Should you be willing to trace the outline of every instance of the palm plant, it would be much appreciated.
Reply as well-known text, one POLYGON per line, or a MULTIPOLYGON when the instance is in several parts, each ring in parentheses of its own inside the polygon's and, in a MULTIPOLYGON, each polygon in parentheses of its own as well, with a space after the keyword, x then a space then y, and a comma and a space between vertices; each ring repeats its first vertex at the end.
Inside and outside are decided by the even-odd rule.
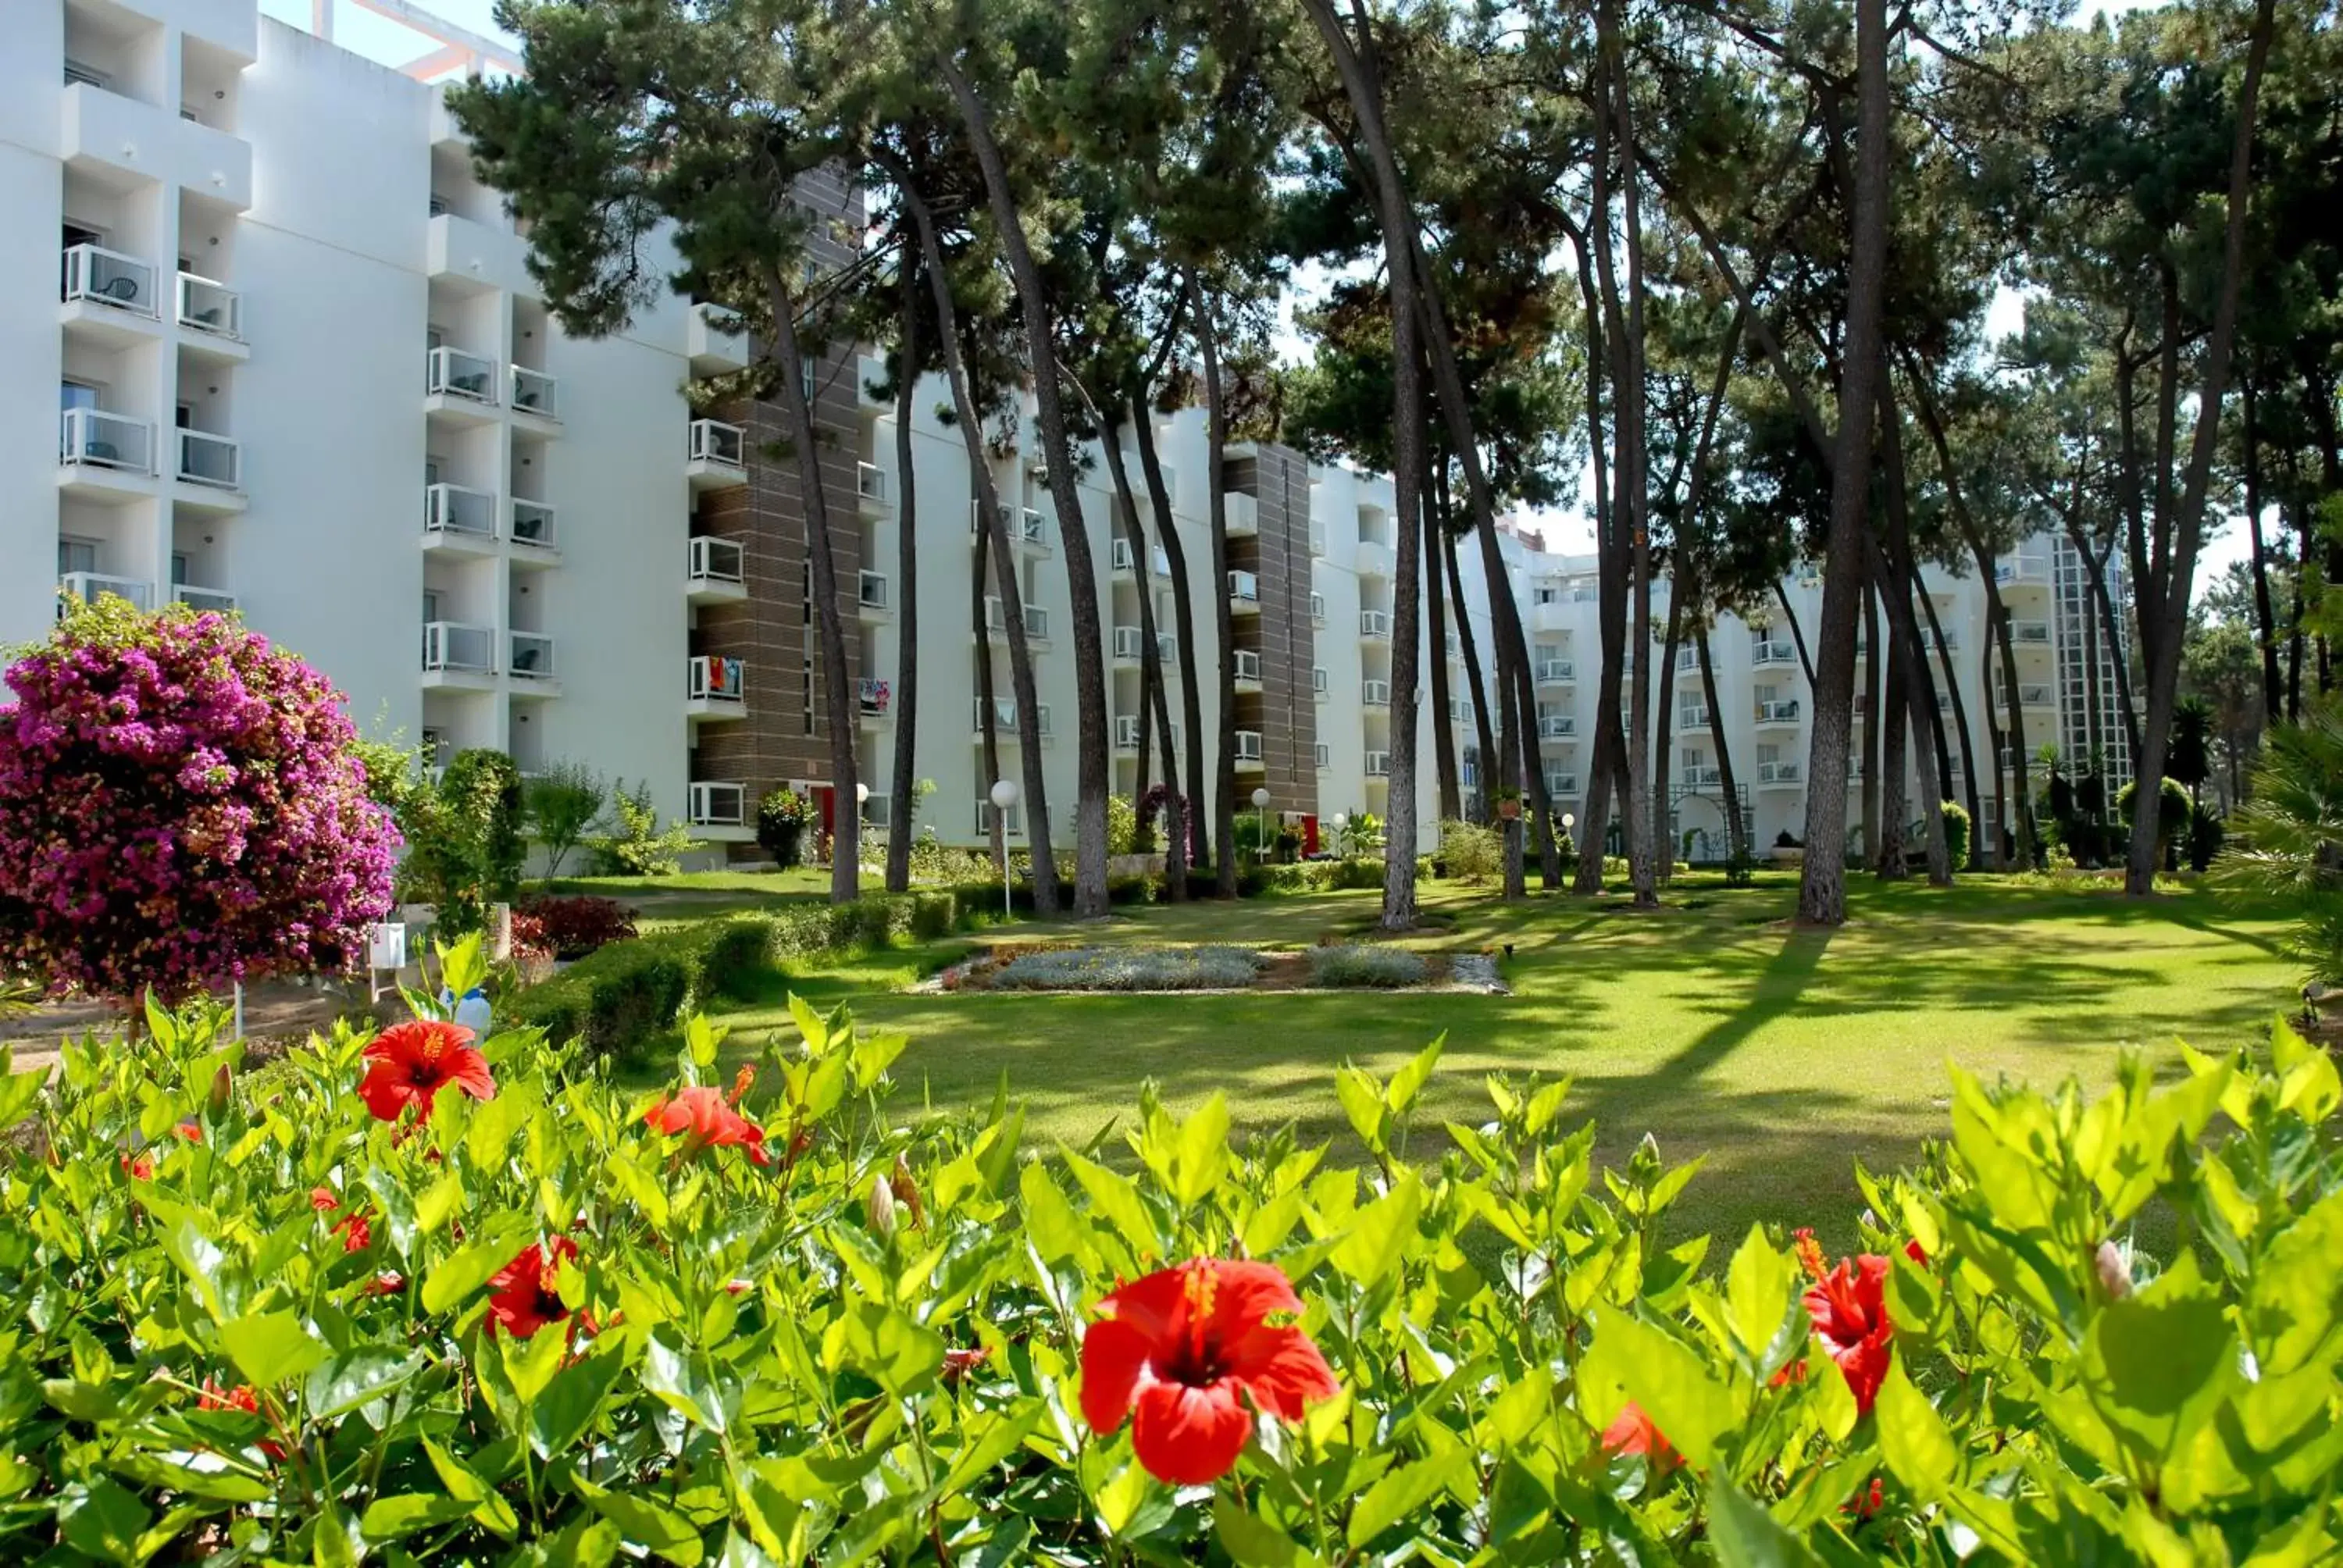
POLYGON ((2306 713, 2300 725, 2272 728, 2254 777, 2252 798, 2238 808, 2230 823, 2232 846, 2216 861, 2215 872, 2224 886, 2272 899, 2289 908, 2297 923, 2288 948, 2318 980, 2343 978, 2343 706, 2329 701, 2306 713))

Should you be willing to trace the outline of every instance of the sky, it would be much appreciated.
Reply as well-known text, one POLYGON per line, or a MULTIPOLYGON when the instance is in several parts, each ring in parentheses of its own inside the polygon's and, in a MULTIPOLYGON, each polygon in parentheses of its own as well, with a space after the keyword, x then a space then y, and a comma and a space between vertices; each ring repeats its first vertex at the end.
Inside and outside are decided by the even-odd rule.
MULTIPOLYGON (((431 43, 399 25, 363 10, 346 0, 333 0, 335 40, 346 48, 388 65, 402 65, 431 51, 431 43)), ((2249 548, 2242 517, 2215 519, 2199 561, 2197 590, 2225 576, 2231 563, 2244 559, 2249 548)), ((1592 550, 1592 523, 1581 508, 1545 508, 1532 515, 1531 520, 1544 530, 1549 549, 1579 552, 1592 550)), ((1292 326, 1293 309, 1322 292, 1330 275, 1322 269, 1305 269, 1282 305, 1279 347, 1289 361, 1306 357, 1306 345, 1292 326)), ((493 38, 501 36, 493 21, 494 0, 417 0, 418 6, 452 24, 493 38)), ((2023 316, 2023 302, 2016 294, 2004 288, 1987 309, 1987 337, 1997 338, 2017 329, 2023 316)), ((310 0, 260 0, 261 13, 306 29, 310 20, 310 0)), ((2134 9, 2153 0, 2085 0, 2081 15, 2134 9)), ((1581 477, 1580 493, 1591 490, 1591 473, 1581 477)))

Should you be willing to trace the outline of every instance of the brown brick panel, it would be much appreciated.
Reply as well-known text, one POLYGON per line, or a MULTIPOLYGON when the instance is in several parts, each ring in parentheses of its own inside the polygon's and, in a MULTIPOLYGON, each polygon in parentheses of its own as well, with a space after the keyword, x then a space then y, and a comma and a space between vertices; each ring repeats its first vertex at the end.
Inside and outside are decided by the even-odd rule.
POLYGON ((1317 702, 1312 685, 1315 631, 1308 612, 1312 574, 1308 547, 1310 496, 1308 462, 1290 447, 1264 444, 1228 462, 1222 473, 1229 488, 1255 498, 1258 537, 1231 543, 1232 562, 1258 574, 1261 600, 1258 630, 1249 641, 1262 652, 1262 692, 1239 699, 1240 726, 1261 730, 1264 764, 1263 783, 1272 796, 1272 810, 1317 812, 1318 781, 1315 760, 1317 702))

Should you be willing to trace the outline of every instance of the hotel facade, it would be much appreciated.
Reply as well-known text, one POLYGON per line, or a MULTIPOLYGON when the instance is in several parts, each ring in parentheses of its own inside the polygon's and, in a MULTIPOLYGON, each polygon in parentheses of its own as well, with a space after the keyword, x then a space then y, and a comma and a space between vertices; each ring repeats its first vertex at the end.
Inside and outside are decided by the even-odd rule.
MULTIPOLYGON (((909 572, 919 573, 918 828, 948 843, 980 843, 990 829, 979 658, 990 657, 1002 772, 1021 778, 1000 599, 979 583, 969 457, 940 384, 914 389, 912 559, 900 548, 894 407, 872 351, 841 347, 810 368, 855 711, 827 712, 796 462, 768 459, 779 421, 768 407, 695 409, 692 381, 745 366, 749 346, 719 314, 674 297, 645 308, 624 334, 588 342, 563 334, 526 268, 527 242, 478 180, 436 87, 257 14, 253 0, 27 0, 0 75, 0 642, 38 638, 64 593, 223 608, 320 666, 348 695, 358 724, 448 752, 493 746, 530 772, 563 759, 649 791, 664 814, 690 822, 709 859, 753 855, 754 801, 778 782, 811 789, 832 823, 853 813, 828 787, 832 727, 854 727, 867 821, 884 823, 900 692, 898 621, 909 572)), ((1339 812, 1387 811, 1396 515, 1389 482, 1263 444, 1227 451, 1228 573, 1212 572, 1203 421, 1190 410, 1154 428, 1184 549, 1206 734, 1220 723, 1216 601, 1230 608, 1240 806, 1257 789, 1305 829, 1339 812)), ((1547 784, 1574 810, 1588 786, 1600 672, 1594 564, 1507 529, 1497 584, 1468 549, 1462 567, 1471 641, 1490 660, 1492 590, 1513 598, 1530 645, 1547 784)), ((2029 742, 2121 759, 2113 668, 2127 653, 2097 636, 2086 558, 2046 535, 1997 564, 2012 621, 2029 742)), ((1057 841, 1069 842, 1077 775, 1071 590, 1029 409, 989 439, 1038 678, 1039 727, 1057 841)), ((1742 809, 1760 845, 1802 826, 1810 700, 1791 628, 1723 618, 1710 640, 1742 809)), ((1151 598, 1175 725, 1182 723, 1171 559, 1158 539, 1136 560, 1121 539, 1106 465, 1090 452, 1080 489, 1100 593, 1116 790, 1136 789, 1144 596, 1151 598)), ((1690 650, 1663 725, 1671 840, 1698 859, 1723 856, 1727 803, 1690 650)), ((1932 568, 1925 576, 1979 749, 1989 666, 1983 586, 1932 568)), ((1433 725, 1451 724, 1468 770, 1480 767, 1462 660, 1446 713, 1419 703, 1419 812, 1435 813, 1433 725)), ((1787 603, 1811 637, 1820 590, 1792 580, 1787 603)), ((1997 819, 1991 759, 1978 757, 1989 821, 1997 819)))

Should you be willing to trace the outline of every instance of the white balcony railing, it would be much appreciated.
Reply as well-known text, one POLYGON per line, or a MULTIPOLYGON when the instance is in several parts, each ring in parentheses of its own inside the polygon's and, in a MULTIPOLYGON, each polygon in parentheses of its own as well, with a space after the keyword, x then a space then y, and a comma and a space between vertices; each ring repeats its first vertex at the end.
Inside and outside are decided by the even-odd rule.
POLYGON ((2049 579, 2049 562, 2046 558, 2036 555, 2019 554, 1998 558, 1995 563, 1996 584, 2002 586, 2020 584, 2046 584, 2049 579))
POLYGON ((457 349, 444 347, 428 350, 427 364, 427 392, 431 395, 453 396, 492 407, 498 400, 496 368, 494 361, 457 349))
POLYGON ((1786 665, 1795 661, 1796 656, 1795 643, 1785 639, 1762 639, 1754 643, 1752 663, 1757 666, 1786 665))
POLYGON ((218 283, 184 271, 176 276, 176 320, 182 327, 227 339, 241 340, 240 295, 218 283))
POLYGON ((689 784, 688 819, 690 825, 701 827, 739 827, 747 824, 748 789, 740 783, 700 781, 689 784))
POLYGON ((2046 684, 2026 684, 2019 686, 2019 699, 2023 707, 2052 707, 2056 702, 2054 689, 2046 684))
POLYGON ((1118 573, 1134 571, 1134 558, 1128 539, 1119 537, 1111 540, 1110 551, 1111 570, 1118 573))
POLYGON ((1017 520, 1016 536, 1020 543, 1031 546, 1044 546, 1047 541, 1046 523, 1042 514, 1034 508, 1021 508, 1017 520))
POLYGON ((1312 672, 1312 689, 1314 695, 1322 699, 1330 692, 1330 673, 1324 667, 1313 667, 1312 672))
POLYGON ((1228 592, 1232 600, 1257 602, 1259 598, 1258 577, 1251 571, 1233 570, 1228 573, 1228 592))
POLYGON ((1050 638, 1050 625, 1048 613, 1043 607, 1029 603, 1022 606, 1026 632, 1029 640, 1046 642, 1050 638))
POLYGON ((1258 683, 1262 678, 1262 664, 1260 652, 1249 649, 1234 649, 1232 653, 1233 678, 1241 682, 1249 681, 1258 683))
MULTIPOLYGON (((980 501, 970 499, 971 536, 980 535, 985 532, 985 520, 980 501)), ((1005 503, 996 505, 996 510, 1005 534, 1013 534, 1011 510, 1005 503)))
POLYGON ((147 261, 85 243, 64 251, 63 298, 67 302, 92 302, 151 318, 159 315, 159 295, 155 269, 147 261))
POLYGON ((1706 729, 1710 723, 1710 711, 1705 706, 1686 706, 1679 708, 1677 715, 1677 727, 1681 729, 1706 729))
POLYGON ((737 658, 719 656, 694 656, 688 660, 688 697, 690 700, 720 704, 739 705, 745 702, 745 668, 743 661, 737 658))
POLYGON ((1575 797, 1579 792, 1579 779, 1577 774, 1565 772, 1549 772, 1545 776, 1547 793, 1551 798, 1575 797))
POLYGON ((1360 613, 1360 634, 1363 638, 1387 639, 1392 636, 1392 615, 1386 611, 1369 609, 1360 613))
POLYGON ((154 607, 152 584, 147 581, 92 572, 78 572, 63 575, 60 579, 60 589, 65 595, 90 603, 107 594, 125 599, 141 610, 151 610, 154 607))
POLYGON ((516 678, 543 680, 555 678, 557 675, 555 638, 541 634, 517 630, 509 634, 509 671, 516 678))
POLYGON ((1326 616, 1326 602, 1322 593, 1313 592, 1309 595, 1309 614, 1314 624, 1323 625, 1326 616))
POLYGON ((1574 681, 1574 666, 1573 661, 1565 659, 1548 659, 1541 662, 1538 668, 1538 679, 1544 683, 1570 683, 1574 681))
POLYGON ((883 503, 887 497, 886 474, 877 464, 864 461, 857 461, 857 494, 863 499, 883 503))
POLYGON ((63 412, 60 455, 63 464, 85 465, 144 475, 154 473, 152 427, 146 422, 91 408, 75 408, 63 412))
POLYGON ((1388 751, 1371 751, 1364 752, 1363 762, 1363 774, 1370 778, 1388 777, 1390 772, 1390 755, 1388 751))
POLYGON ((240 444, 233 439, 207 432, 183 427, 176 430, 176 477, 181 480, 225 490, 241 489, 240 444))
POLYGON ((1682 782, 1688 787, 1715 787, 1721 784, 1722 769, 1715 765, 1686 765, 1680 769, 1682 782))
POLYGON ((1128 626, 1118 626, 1113 628, 1113 656, 1118 660, 1138 661, 1143 657, 1144 640, 1142 628, 1128 626))
POLYGON ((1362 702, 1364 707, 1388 707, 1391 700, 1391 686, 1389 681, 1379 679, 1366 679, 1362 682, 1362 702))
POLYGON ((858 603, 861 608, 884 610, 889 605, 889 578, 885 573, 866 569, 859 571, 858 603))
POLYGON ((1763 724, 1796 722, 1801 715, 1801 704, 1796 699, 1763 701, 1756 705, 1756 721, 1763 724))
POLYGON ((690 422, 688 430, 687 461, 709 463, 734 467, 741 467, 744 461, 745 430, 740 427, 712 419, 699 419, 690 422))
POLYGON ((1324 742, 1318 742, 1313 746, 1314 768, 1319 771, 1326 771, 1331 769, 1331 746, 1324 742))
POLYGON ((490 540, 496 537, 496 498, 489 493, 443 482, 426 487, 426 528, 427 533, 458 534, 490 540))
POLYGON ((497 635, 493 628, 445 621, 435 621, 425 624, 422 665, 426 671, 456 671, 485 674, 494 672, 497 635))
POLYGON ((1235 745, 1234 758, 1239 761, 1259 761, 1262 759, 1263 752, 1262 736, 1260 732, 1248 730, 1236 730, 1233 737, 1235 745))
POLYGON ((705 536, 689 539, 688 575, 691 582, 739 583, 744 580, 745 549, 739 541, 705 536))
POLYGON ((510 538, 513 543, 546 549, 555 548, 558 543, 556 508, 538 501, 516 498, 511 502, 510 538))
POLYGON ((238 602, 234 595, 220 589, 181 583, 174 585, 172 594, 173 600, 201 612, 227 614, 236 611, 238 602))
POLYGON ((515 364, 511 368, 511 405, 516 410, 535 414, 547 418, 558 417, 558 380, 552 375, 515 364))
POLYGON ((1803 774, 1801 763, 1792 760, 1761 762, 1758 766, 1758 781, 1760 785, 1795 784, 1801 780, 1803 774))
POLYGON ((1541 739, 1570 739, 1575 736, 1575 718, 1570 715, 1544 715, 1538 719, 1538 733, 1541 739))
POLYGON ((2047 647, 2052 642, 2052 630, 2049 623, 2043 621, 2013 621, 2010 628, 2013 643, 2023 646, 2047 647))
MULTIPOLYGON (((991 704, 991 726, 998 734, 1014 735, 1018 729, 1018 707, 1013 699, 994 699, 991 704)), ((972 702, 972 731, 981 733, 986 724, 986 703, 980 697, 972 702)))
POLYGON ((1166 667, 1165 673, 1167 679, 1177 671, 1172 668, 1176 658, 1176 639, 1171 632, 1159 632, 1157 637, 1158 662, 1166 667))
POLYGON ((1115 744, 1118 749, 1134 750, 1138 748, 1144 725, 1143 719, 1137 716, 1118 716, 1115 719, 1115 744))
POLYGON ((857 702, 860 716, 866 719, 883 719, 889 710, 891 696, 891 688, 888 679, 873 677, 865 677, 859 679, 857 702))

